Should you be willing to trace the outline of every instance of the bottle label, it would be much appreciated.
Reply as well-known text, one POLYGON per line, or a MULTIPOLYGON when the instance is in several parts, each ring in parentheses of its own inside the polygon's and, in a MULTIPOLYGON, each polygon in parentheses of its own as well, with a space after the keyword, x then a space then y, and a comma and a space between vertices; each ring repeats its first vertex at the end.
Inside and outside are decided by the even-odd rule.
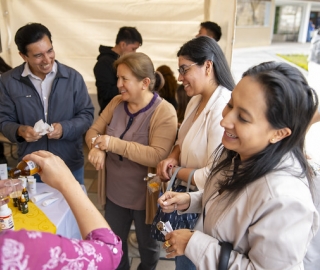
POLYGON ((14 230, 14 225, 13 221, 12 214, 11 214, 7 216, 4 216, 0 217, 0 226, 2 230, 14 230))
POLYGON ((26 201, 27 202, 29 202, 29 195, 27 190, 25 191, 23 191, 22 194, 23 194, 26 201))
POLYGON ((36 174, 39 170, 37 165, 32 161, 24 161, 28 164, 30 171, 30 175, 36 174))
POLYGON ((22 203, 21 204, 21 212, 24 214, 28 213, 28 206, 26 202, 22 203))

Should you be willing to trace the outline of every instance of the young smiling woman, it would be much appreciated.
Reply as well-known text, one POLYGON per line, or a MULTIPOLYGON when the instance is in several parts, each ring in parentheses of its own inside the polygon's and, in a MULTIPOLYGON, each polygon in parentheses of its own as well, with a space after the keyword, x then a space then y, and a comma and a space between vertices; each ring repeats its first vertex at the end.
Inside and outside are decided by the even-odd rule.
MULTIPOLYGON (((214 39, 204 36, 202 36, 191 40, 184 44, 178 52, 179 71, 179 75, 178 79, 183 85, 187 95, 192 97, 188 104, 185 114, 184 120, 179 128, 178 139, 172 151, 168 157, 160 162, 157 167, 157 174, 166 182, 175 170, 177 165, 183 167, 178 173, 176 177, 186 183, 190 173, 193 169, 197 169, 192 179, 193 189, 197 189, 202 190, 210 172, 212 153, 217 146, 221 143, 221 138, 223 133, 223 129, 219 124, 222 117, 222 112, 225 105, 230 99, 231 92, 234 87, 234 82, 229 68, 227 62, 221 49, 214 39)), ((189 259, 185 257, 178 257, 176 260, 176 269, 189 270, 195 269, 195 267, 189 259)))
POLYGON ((228 266, 237 269, 303 269, 303 260, 308 246, 319 226, 319 216, 313 202, 312 193, 314 175, 304 155, 304 140, 308 126, 318 107, 318 99, 314 90, 308 86, 307 81, 297 69, 285 63, 267 62, 254 67, 245 72, 242 79, 232 92, 232 97, 224 110, 221 125, 225 130, 221 146, 214 151, 215 159, 204 190, 187 194, 168 192, 161 196, 158 201, 164 212, 171 212, 176 208, 183 212, 204 213, 202 228, 192 233, 185 229, 177 230, 167 234, 166 238, 171 246, 167 250, 167 258, 185 254, 199 269, 215 269, 220 261, 221 243, 228 242, 233 245, 228 266))

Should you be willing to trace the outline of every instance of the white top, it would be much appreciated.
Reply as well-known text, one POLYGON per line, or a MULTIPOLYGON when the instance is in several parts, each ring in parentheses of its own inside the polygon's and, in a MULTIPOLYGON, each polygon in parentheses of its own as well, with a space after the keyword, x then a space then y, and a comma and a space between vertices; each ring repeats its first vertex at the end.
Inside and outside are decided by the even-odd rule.
POLYGON ((193 118, 198 107, 202 97, 199 95, 195 96, 190 100, 186 109, 184 120, 180 128, 178 136, 177 144, 179 144, 181 152, 180 155, 180 164, 182 167, 193 168, 198 168, 194 175, 194 180, 198 189, 200 190, 204 188, 204 185, 208 177, 212 164, 213 152, 221 142, 224 129, 220 126, 220 122, 222 119, 222 112, 227 103, 230 99, 232 93, 228 89, 219 85, 210 98, 208 102, 194 123, 192 123, 193 118))
POLYGON ((57 64, 58 63, 54 62, 52 70, 46 76, 44 80, 33 74, 30 69, 28 63, 26 63, 22 74, 20 74, 24 77, 28 76, 31 81, 36 89, 42 101, 43 106, 44 110, 45 121, 47 121, 48 102, 52 87, 53 82, 57 72, 57 64))
MULTIPOLYGON (((234 244, 229 261, 229 268, 243 270, 255 269, 260 270, 266 269, 281 270, 303 270, 303 261, 308 245, 318 229, 319 223, 319 216, 313 202, 306 178, 300 177, 301 167, 299 163, 293 155, 289 153, 284 157, 275 170, 247 185, 234 200, 230 201, 222 195, 216 196, 218 179, 223 179, 223 174, 216 175, 206 186, 204 190, 190 193, 191 201, 190 208, 185 212, 192 213, 202 213, 205 206, 206 214, 202 231, 195 231, 186 246, 185 254, 195 265, 197 269, 214 269, 219 261, 221 247, 218 242, 228 242, 234 244)), ((318 264, 316 269, 320 269, 318 264)))

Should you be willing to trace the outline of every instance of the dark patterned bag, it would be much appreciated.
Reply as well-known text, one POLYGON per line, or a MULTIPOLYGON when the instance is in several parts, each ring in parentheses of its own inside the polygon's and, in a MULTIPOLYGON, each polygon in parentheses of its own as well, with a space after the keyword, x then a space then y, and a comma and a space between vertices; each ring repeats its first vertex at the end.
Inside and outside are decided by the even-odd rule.
MULTIPOLYGON (((151 226, 151 234, 152 238, 156 239, 156 240, 164 242, 165 241, 165 237, 159 229, 158 231, 157 225, 159 221, 165 222, 169 221, 171 225, 173 230, 186 228, 189 229, 193 229, 197 221, 199 214, 197 213, 188 213, 179 215, 176 210, 170 213, 165 213, 162 211, 160 206, 158 206, 158 210, 151 226)), ((171 178, 166 191, 182 192, 192 192, 192 190, 190 191, 189 190, 192 178, 195 171, 194 169, 189 176, 187 186, 188 187, 181 185, 181 180, 177 179, 176 176, 181 167, 178 167, 175 171, 171 178)))

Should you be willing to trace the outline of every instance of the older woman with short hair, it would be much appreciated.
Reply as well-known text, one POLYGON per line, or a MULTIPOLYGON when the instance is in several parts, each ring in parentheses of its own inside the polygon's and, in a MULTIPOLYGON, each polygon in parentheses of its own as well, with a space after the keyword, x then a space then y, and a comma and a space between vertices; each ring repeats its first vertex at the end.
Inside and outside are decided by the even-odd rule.
POLYGON ((105 218, 114 230, 116 234, 120 236, 123 242, 123 248, 124 254, 118 269, 130 269, 128 254, 127 240, 132 221, 134 221, 141 260, 139 269, 155 269, 159 258, 159 245, 156 240, 152 239, 150 233, 152 220, 156 210, 156 200, 159 192, 150 197, 144 177, 156 167, 158 163, 168 155, 175 140, 177 127, 177 118, 175 110, 171 104, 164 100, 154 91, 161 87, 159 83, 161 74, 155 72, 152 62, 148 56, 142 53, 131 53, 121 56, 115 63, 118 80, 117 84, 120 94, 113 99, 102 112, 97 120, 88 131, 86 135, 87 144, 91 149, 88 156, 89 161, 94 165, 97 170, 106 170, 106 176, 103 180, 100 176, 99 192, 106 211, 105 218))

